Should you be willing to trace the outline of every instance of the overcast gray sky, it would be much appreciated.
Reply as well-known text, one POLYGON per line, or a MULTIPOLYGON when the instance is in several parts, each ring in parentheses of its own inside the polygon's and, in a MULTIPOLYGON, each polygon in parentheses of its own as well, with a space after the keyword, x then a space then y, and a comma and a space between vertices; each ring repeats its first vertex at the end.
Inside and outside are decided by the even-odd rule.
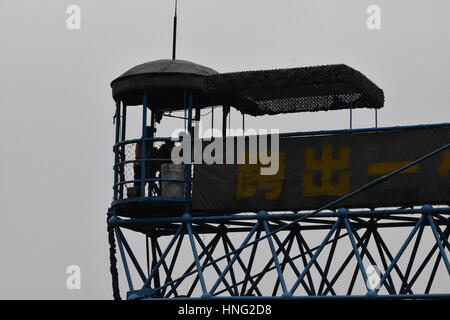
MULTIPOLYGON (((171 56, 173 1, 163 0, 129 1, 1 0, 0 5, 0 102, 2 113, 0 120, 1 145, 0 170, 1 228, 0 237, 0 298, 110 298, 111 294, 105 214, 111 200, 114 128, 112 124, 113 102, 109 85, 110 81, 134 65, 171 56), (82 290, 66 290, 66 267, 72 264, 80 265, 82 272, 82 290), (72 3, 81 6, 81 30, 67 30, 66 25, 66 8, 72 3)), ((257 0, 179 0, 178 58, 197 62, 222 72, 341 63, 347 64, 364 73, 385 91, 385 108, 378 113, 381 126, 444 122, 450 121, 450 62, 449 20, 450 2, 446 0, 370 0, 285 0, 279 1, 257 0), (381 8, 381 30, 368 30, 366 8, 374 3, 381 8)), ((283 131, 348 127, 348 112, 300 114, 248 120, 245 126, 279 128, 283 131)), ((354 127, 373 126, 373 112, 359 111, 354 113, 354 127)))

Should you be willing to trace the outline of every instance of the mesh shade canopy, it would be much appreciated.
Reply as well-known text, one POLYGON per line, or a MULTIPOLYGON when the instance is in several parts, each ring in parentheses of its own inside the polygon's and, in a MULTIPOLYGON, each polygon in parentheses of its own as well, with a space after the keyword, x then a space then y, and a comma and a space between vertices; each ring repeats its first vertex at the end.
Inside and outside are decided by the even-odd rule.
POLYGON ((312 67, 227 73, 212 75, 206 77, 208 93, 222 103, 228 103, 245 114, 258 115, 345 109, 354 108, 373 108, 377 109, 383 107, 384 101, 383 91, 361 73, 345 65, 329 65, 312 67))
POLYGON ((384 97, 383 91, 361 73, 343 64, 311 67, 225 73, 218 73, 212 69, 188 61, 178 60, 158 60, 134 67, 119 77, 111 83, 114 99, 123 101, 127 105, 141 105, 143 92, 149 93, 150 108, 170 110, 180 110, 184 109, 183 96, 184 90, 190 90, 194 96, 194 108, 201 108, 220 105, 227 105, 232 106, 244 114, 256 116, 270 114, 335 110, 354 108, 373 108, 377 109, 383 107, 384 97))

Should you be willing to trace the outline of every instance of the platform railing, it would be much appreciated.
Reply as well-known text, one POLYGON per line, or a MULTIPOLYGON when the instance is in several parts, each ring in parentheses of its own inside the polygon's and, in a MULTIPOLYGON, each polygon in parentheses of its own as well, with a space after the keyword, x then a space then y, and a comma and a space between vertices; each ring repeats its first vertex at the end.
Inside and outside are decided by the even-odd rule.
POLYGON ((161 169, 159 169, 160 175, 159 177, 153 177, 148 174, 144 168, 146 168, 149 162, 157 164, 162 162, 165 163, 172 163, 172 158, 162 158, 152 157, 152 155, 149 157, 141 152, 141 157, 137 158, 135 155, 129 156, 129 152, 125 152, 127 147, 147 144, 147 146, 153 146, 155 142, 180 142, 180 139, 175 139, 168 137, 150 137, 148 138, 132 139, 123 141, 114 145, 113 150, 118 160, 116 162, 113 167, 115 172, 117 172, 118 178, 114 184, 113 189, 117 195, 117 200, 124 200, 128 198, 132 198, 136 200, 149 200, 180 201, 190 201, 190 195, 184 195, 184 197, 163 197, 159 195, 152 195, 151 188, 147 193, 146 190, 147 184, 157 182, 161 184, 163 182, 176 182, 185 184, 191 182, 190 178, 177 179, 173 178, 165 178, 161 177, 161 169), (139 186, 139 192, 133 197, 126 196, 125 191, 126 186, 131 184, 139 186), (136 171, 135 165, 139 162, 140 170, 138 179, 129 177, 132 173, 136 175, 135 169, 136 171), (133 168, 127 172, 126 166, 133 164, 133 168))

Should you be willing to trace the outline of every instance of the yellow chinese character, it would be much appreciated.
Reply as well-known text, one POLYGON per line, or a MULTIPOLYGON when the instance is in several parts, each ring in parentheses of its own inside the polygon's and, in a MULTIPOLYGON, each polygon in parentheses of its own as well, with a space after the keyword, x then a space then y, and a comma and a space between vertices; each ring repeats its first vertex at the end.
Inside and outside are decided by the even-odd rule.
MULTIPOLYGON (((273 200, 279 197, 282 190, 282 186, 285 176, 285 152, 279 152, 279 169, 276 175, 261 175, 261 167, 265 167, 261 164, 247 164, 248 161, 246 160, 246 164, 238 164, 238 170, 236 194, 237 199, 247 198, 255 195, 258 190, 265 190, 265 198, 268 200, 273 200)), ((245 159, 249 159, 247 151, 245 159)))
POLYGON ((437 171, 439 175, 444 176, 445 176, 449 173, 450 169, 450 150, 445 150, 444 153, 443 159, 441 162, 437 171))
MULTIPOLYGON (((380 162, 370 163, 368 166, 368 175, 383 175, 391 173, 396 170, 401 168, 411 163, 411 161, 400 161, 398 162, 380 162)), ((403 170, 400 174, 415 173, 419 172, 420 168, 419 164, 412 166, 407 169, 403 170)))
POLYGON ((308 171, 320 171, 320 185, 316 185, 314 182, 314 175, 317 173, 311 172, 305 173, 304 176, 303 192, 304 196, 341 196, 347 194, 350 190, 350 173, 347 171, 338 173, 338 182, 334 185, 331 180, 333 171, 348 169, 349 165, 350 149, 349 147, 339 147, 339 156, 337 159, 333 158, 333 149, 332 145, 324 145, 322 148, 322 154, 320 159, 316 159, 316 148, 307 148, 305 155, 305 169, 308 171))

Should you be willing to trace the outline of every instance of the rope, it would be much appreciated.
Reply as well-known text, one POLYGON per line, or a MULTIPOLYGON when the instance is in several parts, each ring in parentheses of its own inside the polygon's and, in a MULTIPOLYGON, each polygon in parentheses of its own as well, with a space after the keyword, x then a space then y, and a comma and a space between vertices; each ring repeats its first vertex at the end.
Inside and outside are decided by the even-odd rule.
POLYGON ((114 228, 108 224, 108 220, 110 219, 112 215, 112 211, 108 211, 107 218, 107 223, 108 239, 110 247, 109 246, 110 262, 110 270, 112 278, 112 280, 113 296, 114 300, 121 300, 119 285, 119 282, 117 266, 117 260, 115 255, 116 253, 116 246, 114 232, 114 228))

